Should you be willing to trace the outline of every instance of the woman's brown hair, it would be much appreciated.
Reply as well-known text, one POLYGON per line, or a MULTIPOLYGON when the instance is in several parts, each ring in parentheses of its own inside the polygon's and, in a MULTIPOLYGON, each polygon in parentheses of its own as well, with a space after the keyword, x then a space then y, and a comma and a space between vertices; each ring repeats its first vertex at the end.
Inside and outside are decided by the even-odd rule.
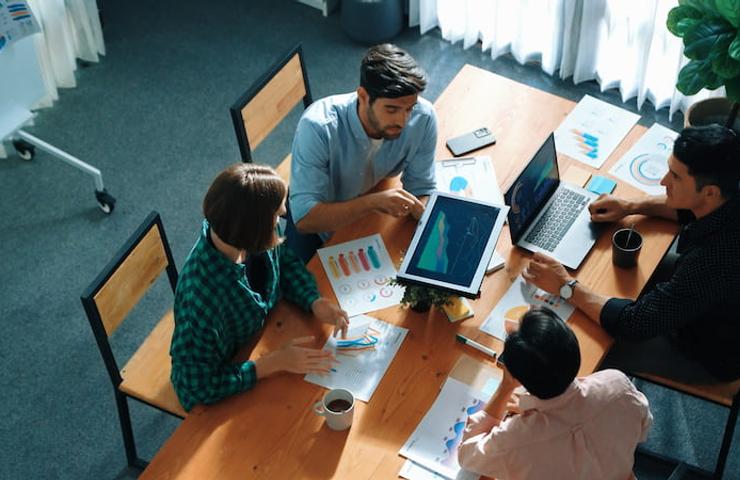
POLYGON ((203 201, 203 213, 212 228, 221 240, 234 247, 245 250, 250 253, 258 253, 274 247, 280 242, 275 229, 275 216, 286 196, 287 188, 284 182, 271 167, 250 163, 239 163, 231 166, 221 172, 212 183, 203 201))

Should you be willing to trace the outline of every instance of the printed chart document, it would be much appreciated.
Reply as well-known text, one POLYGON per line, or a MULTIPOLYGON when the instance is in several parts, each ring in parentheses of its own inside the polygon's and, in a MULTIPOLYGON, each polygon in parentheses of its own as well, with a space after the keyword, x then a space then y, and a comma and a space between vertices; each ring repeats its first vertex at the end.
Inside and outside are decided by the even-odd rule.
POLYGON ((557 151, 595 168, 600 168, 609 156, 638 121, 639 116, 628 111, 597 99, 586 94, 578 103, 555 132, 555 140, 557 151))
POLYGON ((508 331, 517 328, 522 315, 529 310, 530 306, 544 306, 549 308, 559 315, 566 322, 575 309, 575 308, 559 296, 550 294, 526 282, 520 275, 513 283, 480 327, 481 331, 505 341, 508 331))
POLYGON ((638 141, 612 168, 609 173, 618 178, 652 195, 665 194, 665 188, 659 183, 668 170, 667 161, 673 150, 673 145, 678 133, 656 123, 646 131, 638 141))
POLYGON ((0 52, 5 47, 29 35, 40 32, 40 27, 33 14, 27 0, 22 0, 4 1, 0 0, 0 52))
POLYGON ((323 267, 327 274, 340 306, 351 316, 366 313, 399 304, 404 292, 404 287, 388 285, 390 279, 395 278, 397 271, 392 262, 380 234, 375 234, 370 236, 336 245, 319 249, 318 254, 323 267))
MULTIPOLYGON (((481 410, 487 401, 489 396, 475 390, 470 386, 449 376, 432 406, 409 439, 400 450, 400 454, 415 463, 449 480, 478 478, 477 475, 467 476, 461 468, 457 459, 457 455, 463 432, 468 416, 481 410)), ((431 478, 419 475, 417 478, 431 478)))
POLYGON ((368 402, 373 394, 396 354, 409 330, 368 316, 361 315, 350 318, 350 325, 346 339, 330 337, 323 348, 334 353, 339 363, 335 364, 331 372, 326 375, 308 374, 303 378, 309 382, 328 388, 341 388, 351 391, 357 399, 368 402))
POLYGON ((504 201, 490 157, 486 156, 471 157, 443 160, 435 163, 437 184, 437 188, 442 192, 456 194, 464 197, 496 204, 503 205, 504 201))

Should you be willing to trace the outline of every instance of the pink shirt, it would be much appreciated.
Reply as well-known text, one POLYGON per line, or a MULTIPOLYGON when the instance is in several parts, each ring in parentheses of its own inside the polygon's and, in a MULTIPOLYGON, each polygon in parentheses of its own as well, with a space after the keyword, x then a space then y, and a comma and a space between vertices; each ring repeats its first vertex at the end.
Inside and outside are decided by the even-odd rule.
POLYGON ((616 370, 605 370, 574 381, 563 394, 548 400, 542 400, 526 392, 519 397, 522 414, 509 417, 496 426, 492 417, 481 411, 470 417, 459 450, 458 461, 464 469, 484 475, 504 479, 614 479, 623 480, 635 477, 632 473, 635 447, 645 439, 653 420, 645 396, 636 389, 624 374, 616 370))

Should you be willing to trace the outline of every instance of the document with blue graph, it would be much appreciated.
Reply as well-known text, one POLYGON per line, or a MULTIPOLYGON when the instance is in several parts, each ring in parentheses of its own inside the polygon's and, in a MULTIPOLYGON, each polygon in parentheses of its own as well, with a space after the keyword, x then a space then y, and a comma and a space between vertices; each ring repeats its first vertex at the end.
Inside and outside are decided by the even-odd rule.
POLYGON ((475 390, 471 386, 453 378, 447 378, 437 398, 414 432, 398 453, 417 464, 450 480, 467 479, 477 479, 478 476, 465 471, 459 465, 457 456, 464 428, 469 416, 483 409, 494 388, 486 393, 475 390))
POLYGON ((594 168, 600 168, 640 118, 638 115, 585 94, 555 132, 555 141, 557 151, 594 168))
POLYGON ((341 388, 351 391, 356 398, 365 402, 369 401, 386 372, 409 330, 362 314, 351 318, 346 338, 330 337, 322 349, 332 351, 338 361, 328 375, 308 374, 304 377, 306 381, 328 388, 341 388))
POLYGON ((22 38, 40 31, 40 27, 33 14, 27 1, 23 0, 8 1, 0 0, 0 51, 2 51, 5 47, 22 38))

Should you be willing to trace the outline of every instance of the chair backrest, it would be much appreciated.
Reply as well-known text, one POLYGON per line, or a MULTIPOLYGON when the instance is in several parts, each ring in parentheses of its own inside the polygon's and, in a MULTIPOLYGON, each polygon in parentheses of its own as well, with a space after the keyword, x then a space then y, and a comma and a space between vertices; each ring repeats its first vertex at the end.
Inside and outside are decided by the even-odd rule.
POLYGON ((98 276, 87 288, 81 296, 81 300, 112 381, 117 387, 122 381, 119 369, 112 352, 108 339, 153 284, 162 272, 166 270, 171 288, 175 291, 178 275, 176 268, 159 214, 153 210, 98 276))
POLYGON ((230 111, 242 158, 245 163, 252 163, 252 149, 256 148, 269 134, 293 109, 302 100, 305 108, 312 104, 312 99, 304 62, 301 45, 297 44, 286 53, 231 106, 230 111))

